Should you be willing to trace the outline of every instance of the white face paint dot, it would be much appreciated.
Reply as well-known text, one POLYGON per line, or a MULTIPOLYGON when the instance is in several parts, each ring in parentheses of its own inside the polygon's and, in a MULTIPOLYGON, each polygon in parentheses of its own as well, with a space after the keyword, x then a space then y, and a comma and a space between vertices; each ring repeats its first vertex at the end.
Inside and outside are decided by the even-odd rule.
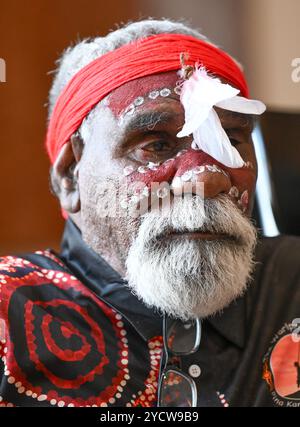
POLYGON ((171 94, 171 90, 167 88, 165 88, 160 91, 160 95, 163 97, 166 97, 170 95, 171 94))
POLYGON ((180 95, 181 95, 181 92, 182 90, 180 86, 176 86, 174 89, 175 94, 180 95))
POLYGON ((37 398, 37 394, 35 393, 33 393, 32 396, 32 398, 35 398, 33 399, 37 398))
POLYGON ((133 101, 135 102, 133 102, 135 106, 139 106, 143 104, 144 100, 145 99, 141 96, 139 97, 138 97, 133 101))
POLYGON ((237 197, 235 198, 239 197, 239 191, 236 186, 232 186, 230 189, 228 194, 233 197, 237 197))
POLYGON ((100 404, 100 407, 107 407, 108 406, 107 403, 103 402, 100 404))
POLYGON ((150 99, 156 99, 159 95, 159 91, 155 90, 155 91, 150 92, 148 96, 150 99))
POLYGON ((206 165, 206 169, 211 172, 216 172, 215 166, 213 165, 206 165))
POLYGON ((121 363, 124 365, 127 365, 128 364, 128 360, 126 359, 121 359, 121 363))
POLYGON ((138 172, 143 174, 147 173, 148 169, 143 166, 141 166, 137 168, 138 172))
POLYGON ((114 404, 115 402, 115 398, 110 398, 109 401, 110 404, 114 404))
POLYGON ((124 166, 123 172, 125 176, 127 176, 134 172, 134 168, 131 166, 126 166, 125 168, 124 166))
POLYGON ((192 171, 187 171, 181 176, 181 180, 185 182, 190 181, 192 177, 193 173, 192 175, 192 171))
POLYGON ((196 167, 194 170, 193 168, 193 173, 197 175, 198 174, 203 173, 205 170, 205 166, 200 166, 196 167))
POLYGON ((13 384, 15 382, 15 378, 13 377, 9 377, 7 381, 9 382, 7 383, 13 384))
POLYGON ((64 401, 60 401, 56 404, 60 407, 61 407, 65 406, 65 402, 64 401))
POLYGON ((50 402, 51 405, 56 405, 57 401, 55 399, 51 399, 50 402))
POLYGON ((19 391, 17 392, 21 394, 25 392, 25 387, 19 387, 17 391, 19 391))
POLYGON ((148 168, 152 170, 156 170, 157 168, 160 164, 160 163, 149 162, 147 166, 148 166, 148 168))

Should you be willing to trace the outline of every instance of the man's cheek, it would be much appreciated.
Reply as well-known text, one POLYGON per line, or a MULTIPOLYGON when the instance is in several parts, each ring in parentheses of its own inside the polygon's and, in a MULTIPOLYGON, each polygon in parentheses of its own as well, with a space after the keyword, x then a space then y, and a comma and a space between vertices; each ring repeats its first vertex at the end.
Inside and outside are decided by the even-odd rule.
MULTIPOLYGON (((150 193, 153 197, 153 184, 169 183, 170 184, 180 181, 182 187, 188 177, 191 182, 195 181, 204 184, 204 197, 216 197, 218 194, 226 192, 229 196, 243 212, 250 213, 252 206, 252 201, 255 188, 256 178, 255 168, 251 162, 246 162, 245 166, 241 168, 229 168, 216 161, 215 159, 203 152, 192 150, 182 150, 175 158, 167 160, 160 164, 150 163, 145 166, 141 166, 134 169, 130 166, 126 178, 129 191, 132 195, 131 200, 137 203, 143 198, 147 197, 150 193), (215 181, 218 181, 219 185, 216 192, 208 191, 215 181), (226 180, 226 185, 220 185, 220 179, 226 180)), ((165 193, 159 188, 158 198, 165 193)))
POLYGON ((88 219, 94 221, 111 216, 114 217, 117 205, 117 195, 118 187, 115 182, 101 178, 95 175, 86 173, 81 173, 79 181, 79 188, 81 204, 81 215, 84 219, 88 219))
POLYGON ((243 168, 245 169, 230 169, 230 175, 232 186, 229 192, 229 195, 234 202, 240 207, 243 212, 250 214, 253 206, 254 197, 256 181, 256 175, 254 169, 249 168, 249 169, 243 168))

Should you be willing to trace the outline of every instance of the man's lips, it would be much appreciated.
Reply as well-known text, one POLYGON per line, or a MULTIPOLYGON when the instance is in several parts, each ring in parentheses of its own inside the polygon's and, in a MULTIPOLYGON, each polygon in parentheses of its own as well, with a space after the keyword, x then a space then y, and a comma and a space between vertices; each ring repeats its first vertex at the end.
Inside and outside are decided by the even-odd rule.
POLYGON ((160 235, 160 239, 172 239, 184 238, 192 240, 218 240, 237 241, 236 237, 233 236, 228 234, 222 233, 216 233, 200 231, 194 230, 196 231, 179 231, 173 230, 161 236, 160 235))

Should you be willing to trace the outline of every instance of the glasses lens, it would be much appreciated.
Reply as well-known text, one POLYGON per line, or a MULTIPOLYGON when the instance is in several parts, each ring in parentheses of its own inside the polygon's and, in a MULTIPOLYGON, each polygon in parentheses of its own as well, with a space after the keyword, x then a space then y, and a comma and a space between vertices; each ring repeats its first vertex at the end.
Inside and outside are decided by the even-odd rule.
POLYGON ((161 385, 160 394, 160 399, 159 406, 164 407, 196 407, 196 388, 193 380, 190 380, 178 372, 172 370, 168 370, 163 376, 161 385))
POLYGON ((166 337, 168 349, 174 353, 180 355, 189 354, 197 350, 200 342, 201 329, 199 320, 184 323, 179 320, 166 318, 166 337))

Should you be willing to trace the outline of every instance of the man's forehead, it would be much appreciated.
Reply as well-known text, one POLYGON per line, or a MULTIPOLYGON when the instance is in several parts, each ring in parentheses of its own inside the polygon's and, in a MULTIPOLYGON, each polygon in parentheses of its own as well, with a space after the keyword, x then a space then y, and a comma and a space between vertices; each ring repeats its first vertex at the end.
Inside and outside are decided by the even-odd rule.
MULTIPOLYGON (((158 105, 161 101, 172 98, 179 101, 178 86, 180 82, 180 78, 177 71, 171 71, 142 77, 126 83, 109 94, 107 102, 110 109, 116 117, 126 116, 126 128, 128 123, 130 129, 139 125, 142 127, 148 123, 151 127, 151 124, 156 121, 167 121, 167 119, 172 119, 172 110, 168 111, 160 111, 156 108, 149 108, 149 112, 144 114, 141 107, 158 105)), ((216 108, 222 122, 242 125, 245 127, 252 127, 254 121, 251 115, 234 112, 220 108, 216 108)))
POLYGON ((167 97, 172 95, 180 98, 176 93, 176 85, 179 80, 179 77, 176 71, 162 73, 146 76, 126 83, 109 94, 108 99, 108 104, 112 112, 118 117, 122 114, 129 108, 134 105, 138 106, 145 103, 153 101, 154 99, 167 97))

